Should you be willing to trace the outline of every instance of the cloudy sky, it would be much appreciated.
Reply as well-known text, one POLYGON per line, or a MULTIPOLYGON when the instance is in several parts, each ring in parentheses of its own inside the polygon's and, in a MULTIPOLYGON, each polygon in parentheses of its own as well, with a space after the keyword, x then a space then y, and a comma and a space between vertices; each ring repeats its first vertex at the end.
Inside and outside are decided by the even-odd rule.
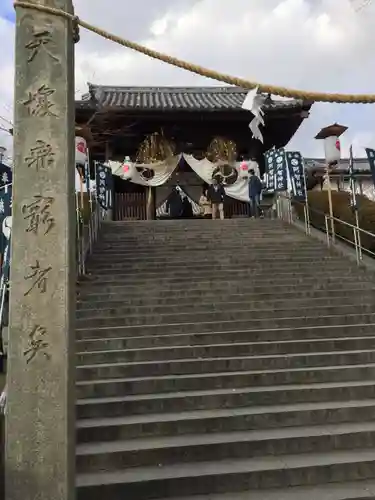
MULTIPOLYGON (((360 93, 375 93, 375 0, 203 0, 74 0, 76 13, 83 19, 119 35, 142 43, 156 49, 216 70, 262 82, 322 91, 360 93)), ((213 85, 217 83, 149 59, 81 30, 81 40, 77 47, 76 62, 76 83, 77 97, 87 91, 87 81, 99 84, 128 85, 213 85)), ((346 105, 316 104, 309 117, 293 139, 289 147, 299 149, 306 157, 322 156, 323 146, 312 138, 320 128, 336 121, 350 127, 343 139, 344 154, 352 141, 357 156, 364 156, 363 146, 375 147, 375 105, 346 105)), ((14 18, 11 0, 0 0, 0 116, 0 127, 6 128, 12 118, 14 18)), ((0 145, 9 145, 10 137, 0 130, 0 145)))

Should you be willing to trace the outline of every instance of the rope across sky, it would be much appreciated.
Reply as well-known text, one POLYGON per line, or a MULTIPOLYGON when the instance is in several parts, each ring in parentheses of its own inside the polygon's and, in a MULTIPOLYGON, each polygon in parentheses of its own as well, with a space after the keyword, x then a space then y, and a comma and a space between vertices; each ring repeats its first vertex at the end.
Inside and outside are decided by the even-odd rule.
POLYGON ((196 74, 228 84, 244 88, 249 90, 258 87, 261 92, 267 93, 289 98, 293 98, 309 100, 319 102, 344 103, 361 103, 366 104, 375 103, 375 94, 352 94, 330 93, 305 91, 278 86, 263 84, 236 77, 205 68, 201 66, 185 61, 151 49, 139 44, 112 34, 104 30, 82 20, 76 16, 59 9, 40 5, 24 1, 14 1, 15 8, 34 9, 45 13, 63 17, 69 19, 76 25, 78 25, 109 40, 153 58, 174 66, 196 74))

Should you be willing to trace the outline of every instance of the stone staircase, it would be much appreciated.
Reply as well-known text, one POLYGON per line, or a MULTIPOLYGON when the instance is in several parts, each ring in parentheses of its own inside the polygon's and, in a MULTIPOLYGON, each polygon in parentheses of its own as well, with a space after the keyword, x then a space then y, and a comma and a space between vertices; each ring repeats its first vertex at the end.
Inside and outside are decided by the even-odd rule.
POLYGON ((209 499, 214 500, 334 500, 375 498, 375 276, 335 253, 330 253, 321 243, 278 221, 238 220, 217 221, 166 221, 123 223, 106 223, 88 267, 90 274, 80 282, 77 317, 77 500, 209 499))

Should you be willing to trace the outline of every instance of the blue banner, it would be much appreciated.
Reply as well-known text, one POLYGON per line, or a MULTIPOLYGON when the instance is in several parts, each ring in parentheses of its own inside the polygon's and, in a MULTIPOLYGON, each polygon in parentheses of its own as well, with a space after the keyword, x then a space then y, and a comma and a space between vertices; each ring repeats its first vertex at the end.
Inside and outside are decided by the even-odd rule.
POLYGON ((375 150, 370 148, 365 148, 369 163, 370 167, 370 169, 374 185, 375 188, 375 150))
POLYGON ((264 154, 265 160, 266 185, 266 190, 270 192, 274 192, 275 190, 275 181, 276 173, 273 155, 275 150, 273 149, 264 154))
POLYGON ((97 199, 102 209, 107 210, 113 208, 113 179, 112 172, 110 168, 100 163, 96 163, 96 187, 97 199))
POLYGON ((304 160, 300 152, 295 151, 291 151, 286 153, 286 159, 291 185, 292 197, 300 201, 306 201, 306 190, 305 175, 304 160))
POLYGON ((9 233, 3 256, 3 260, 1 268, 0 287, 0 335, 1 333, 1 329, 7 321, 8 314, 9 302, 7 299, 7 295, 9 290, 10 268, 11 237, 9 233))
POLYGON ((12 184, 12 169, 4 164, 0 162, 0 187, 2 187, 8 184, 12 184))
POLYGON ((12 185, 6 185, 0 188, 0 255, 4 254, 7 241, 3 233, 4 220, 11 215, 12 211, 12 185))
POLYGON ((285 151, 282 147, 281 149, 273 149, 265 154, 266 165, 267 179, 267 187, 269 191, 277 191, 275 192, 287 191, 287 169, 285 157, 285 151))

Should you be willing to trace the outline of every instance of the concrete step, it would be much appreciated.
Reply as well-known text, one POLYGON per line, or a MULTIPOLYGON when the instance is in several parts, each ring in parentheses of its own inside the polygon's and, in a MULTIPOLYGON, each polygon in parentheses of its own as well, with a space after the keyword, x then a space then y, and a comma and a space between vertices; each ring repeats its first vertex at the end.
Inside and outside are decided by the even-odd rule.
POLYGON ((338 346, 345 346, 354 345, 363 347, 371 343, 375 332, 375 324, 353 324, 344 325, 338 324, 330 327, 324 326, 291 328, 248 330, 197 333, 191 334, 151 335, 139 335, 135 336, 87 338, 75 341, 77 352, 87 352, 106 351, 112 349, 119 350, 126 349, 131 357, 133 352, 139 352, 138 356, 146 356, 147 350, 153 350, 153 354, 157 357, 159 352, 172 349, 176 357, 184 349, 198 349, 202 346, 231 345, 238 343, 242 344, 251 344, 254 353, 272 352, 276 350, 280 353, 285 351, 290 352, 299 352, 308 350, 303 346, 311 344, 311 351, 318 352, 322 349, 326 351, 333 350, 338 346), (328 346, 327 350, 322 348, 328 346))
MULTIPOLYGON (((288 249, 289 246, 298 246, 305 243, 304 235, 290 237, 279 234, 275 234, 268 236, 257 237, 251 234, 245 234, 236 236, 229 234, 215 234, 209 237, 203 238, 198 233, 197 235, 183 236, 179 238, 165 236, 158 238, 151 238, 143 237, 130 239, 128 238, 111 238, 106 240, 100 239, 95 246, 95 251, 101 251, 117 249, 126 251, 135 248, 146 251, 152 247, 152 253, 159 252, 163 249, 170 251, 174 249, 186 250, 190 248, 200 252, 203 249, 215 249, 220 250, 230 248, 247 247, 252 248, 267 247, 269 248, 274 246, 282 250, 281 242, 284 242, 284 249, 288 249)), ((325 247, 321 242, 321 249, 325 247)))
POLYGON ((317 277, 308 277, 304 276, 289 278, 287 287, 285 278, 275 274, 275 278, 266 280, 262 279, 253 280, 249 279, 243 280, 236 279, 231 281, 227 280, 221 280, 201 281, 188 284, 179 282, 164 284, 162 288, 156 283, 148 282, 147 287, 142 284, 128 284, 112 282, 102 283, 95 281, 80 282, 76 291, 79 296, 86 296, 100 293, 110 297, 119 294, 127 294, 128 298, 154 296, 167 297, 171 296, 175 298, 194 294, 197 300, 204 296, 218 293, 222 295, 226 290, 228 294, 239 293, 267 294, 285 291, 284 293, 311 290, 321 290, 336 289, 340 286, 347 289, 374 289, 374 282, 368 278, 363 278, 352 274, 340 277, 325 274, 317 277))
POLYGON ((106 242, 133 241, 146 241, 159 240, 163 238, 166 242, 179 241, 183 239, 194 241, 198 239, 209 242, 215 238, 221 241, 230 239, 235 240, 242 238, 247 238, 257 240, 270 240, 280 238, 287 240, 300 240, 306 238, 306 235, 300 231, 292 232, 288 228, 284 229, 273 228, 256 230, 248 230, 246 227, 240 228, 227 229, 229 228, 222 228, 211 231, 194 230, 180 231, 172 231, 133 233, 122 231, 108 234, 104 233, 100 234, 99 242, 106 242))
POLYGON ((122 282, 132 284, 140 284, 146 281, 153 282, 156 280, 164 283, 173 282, 187 282, 191 283, 199 280, 222 281, 238 279, 243 280, 251 278, 264 280, 275 275, 276 272, 279 277, 291 278, 303 276, 310 277, 317 277, 322 274, 337 275, 338 278, 342 274, 360 276, 357 268, 343 263, 336 262, 332 264, 321 264, 318 271, 305 265, 286 264, 285 266, 262 266, 258 264, 252 266, 244 264, 241 267, 224 269, 216 271, 211 269, 186 269, 175 270, 161 267, 156 271, 127 271, 123 269, 116 272, 110 269, 96 270, 81 278, 81 282, 89 282, 99 281, 104 283, 109 282, 122 282))
MULTIPOLYGON (((271 386, 243 387, 235 388, 219 389, 128 395, 112 393, 115 384, 105 383, 96 386, 97 392, 87 390, 87 385, 79 385, 78 392, 80 398, 77 402, 77 417, 81 419, 104 418, 162 413, 168 413, 235 408, 271 405, 282 405, 302 403, 317 403, 366 399, 374 399, 375 391, 375 380, 370 380, 281 385, 271 386)), ((98 436, 91 436, 94 441, 98 441, 98 436)))
POLYGON ((145 253, 135 252, 130 249, 120 249, 109 248, 100 252, 95 249, 94 253, 89 257, 88 261, 89 265, 108 262, 109 257, 115 262, 123 262, 125 258, 127 262, 136 264, 151 261, 157 263, 181 263, 186 262, 192 264, 199 262, 232 262, 255 259, 255 254, 259 255, 260 260, 269 260, 276 257, 282 260, 295 257, 302 258, 309 258, 315 260, 330 256, 337 257, 337 253, 322 246, 314 247, 307 245, 298 244, 293 246, 284 244, 277 247, 273 245, 268 245, 250 251, 248 246, 235 247, 234 251, 221 250, 217 245, 214 251, 207 251, 195 250, 187 248, 183 251, 175 252, 169 252, 164 249, 164 252, 159 251, 158 247, 150 247, 145 253))
MULTIPOLYGON (((248 491, 240 493, 212 494, 203 496, 181 497, 169 497, 169 500, 302 500, 300 499, 309 500, 374 500, 375 496, 375 480, 356 480, 352 482, 345 482, 325 484, 321 484, 314 486, 289 486, 285 488, 280 488, 264 489, 257 491, 248 491)), ((160 500, 166 500, 165 496, 164 498, 160 500)))
POLYGON ((375 323, 375 313, 363 314, 342 314, 326 316, 321 315, 277 318, 267 318, 255 320, 227 320, 206 322, 198 323, 194 322, 188 323, 152 325, 112 326, 99 326, 91 327, 87 325, 87 321, 77 328, 77 340, 88 339, 117 337, 127 336, 132 337, 140 335, 148 336, 155 335, 198 334, 208 332, 218 332, 246 330, 249 331, 262 329, 266 330, 282 328, 287 328, 292 329, 302 327, 333 326, 355 324, 371 324, 375 323))
POLYGON ((175 376, 182 375, 192 375, 204 373, 214 373, 247 371, 280 370, 315 367, 349 365, 375 363, 375 350, 363 350, 289 354, 254 356, 219 357, 213 358, 165 360, 126 362, 122 359, 126 356, 126 351, 107 351, 105 356, 92 354, 94 364, 80 364, 77 368, 77 380, 90 380, 110 378, 159 377, 171 374, 175 376))
POLYGON ((230 230, 224 229, 208 232, 202 231, 166 232, 161 232, 145 233, 141 234, 137 233, 132 234, 125 232, 121 232, 106 234, 101 234, 99 242, 110 243, 127 242, 131 243, 142 242, 162 242, 164 243, 179 242, 183 240, 195 242, 198 238, 202 242, 206 242, 210 243, 213 238, 220 239, 226 239, 230 238, 233 240, 249 239, 258 240, 273 240, 280 238, 296 241, 304 238, 303 233, 291 233, 286 229, 269 229, 268 231, 262 230, 256 231, 254 230, 250 231, 245 228, 239 228, 230 230))
POLYGON ((172 228, 188 228, 208 225, 213 227, 215 224, 218 226, 228 225, 230 228, 233 225, 245 225, 250 224, 253 228, 258 226, 265 227, 269 226, 276 227, 283 227, 288 225, 285 222, 278 219, 270 219, 266 218, 260 219, 240 218, 234 217, 236 218, 221 220, 193 219, 173 219, 153 220, 131 221, 133 220, 121 221, 103 221, 103 230, 106 231, 124 229, 145 230, 149 230, 153 228, 159 229, 164 227, 169 230, 172 228))
MULTIPOLYGON (((141 268, 137 268, 127 267, 125 262, 115 268, 111 267, 89 268, 87 274, 98 279, 107 279, 107 276, 126 276, 131 279, 135 277, 140 280, 165 277, 185 278, 190 275, 192 280, 210 278, 218 274, 224 278, 227 276, 239 276, 252 274, 257 275, 262 272, 265 276, 280 271, 284 274, 287 272, 294 273, 309 273, 311 262, 286 261, 282 263, 276 261, 272 262, 247 262, 245 261, 236 265, 231 264, 227 266, 220 265, 190 266, 186 266, 153 265, 148 266, 147 263, 141 268)), ((319 263, 319 271, 348 273, 350 272, 360 274, 356 265, 341 261, 337 259, 323 260, 319 263)))
MULTIPOLYGON (((198 219, 170 220, 144 221, 125 221, 107 222, 103 226, 103 232, 120 231, 124 232, 133 230, 138 232, 143 230, 147 232, 152 230, 159 231, 165 230, 169 231, 180 230, 192 230, 195 228, 205 228, 209 229, 222 228, 226 226, 229 228, 236 227, 249 227, 253 229, 263 229, 272 228, 276 230, 282 228, 287 228, 291 225, 276 218, 274 219, 266 218, 254 220, 248 217, 236 217, 231 219, 217 220, 198 219)), ((294 232, 296 228, 290 229, 294 232)))
POLYGON ((137 439, 126 441, 91 443, 79 444, 77 448, 77 469, 82 473, 120 470, 133 467, 154 466, 162 467, 180 463, 203 462, 219 460, 253 458, 258 457, 287 455, 297 453, 320 453, 338 450, 370 449, 375 446, 375 422, 370 422, 352 423, 308 426, 226 433, 204 434, 137 439))
POLYGON ((130 235, 146 235, 144 236, 164 234, 170 235, 172 234, 177 236, 181 234, 201 234, 203 237, 208 234, 213 233, 230 233, 230 234, 242 231, 257 234, 264 234, 285 233, 289 235, 300 234, 299 232, 287 225, 281 226, 283 225, 267 224, 257 227, 255 225, 228 223, 214 226, 207 225, 197 225, 195 226, 190 224, 180 228, 178 227, 170 227, 144 228, 130 228, 113 228, 111 231, 104 227, 101 233, 101 237, 112 237, 130 235))
MULTIPOLYGON (((324 490, 329 499, 329 482, 375 479, 375 273, 359 268, 321 243, 278 221, 174 221, 102 225, 102 236, 88 262, 89 274, 78 283, 76 379, 77 409, 77 500, 121 499, 144 500, 189 497, 234 500, 237 493, 259 500, 262 488, 267 495, 292 489, 314 485, 324 490)), ((349 487, 330 500, 347 500, 355 490, 349 487)), ((358 486, 359 495, 366 490, 358 486)))
POLYGON ((233 342, 225 344, 208 344, 180 346, 173 344, 163 347, 153 347, 150 341, 151 347, 138 347, 133 349, 126 347, 126 338, 119 349, 117 339, 103 339, 101 343, 102 349, 98 349, 99 345, 93 350, 87 350, 88 345, 84 344, 86 351, 81 351, 76 354, 78 365, 126 362, 148 362, 153 361, 194 359, 201 360, 208 358, 214 358, 259 355, 288 355, 309 352, 316 354, 327 352, 369 350, 375 349, 375 336, 359 337, 344 338, 308 339, 289 341, 253 342, 233 342))
POLYGON ((81 288, 78 292, 77 309, 98 308, 98 302, 109 307, 126 305, 143 306, 150 306, 181 305, 197 303, 197 296, 200 304, 210 304, 228 302, 245 302, 261 304, 269 301, 280 300, 280 293, 286 301, 312 299, 318 299, 326 297, 356 297, 360 294, 371 297, 375 290, 375 283, 370 282, 349 283, 343 282, 341 286, 335 283, 326 285, 324 289, 316 288, 316 284, 307 287, 302 286, 285 290, 285 285, 274 286, 271 291, 262 292, 257 288, 249 290, 245 288, 242 293, 226 289, 217 289, 197 290, 193 288, 185 288, 178 291, 174 290, 173 294, 147 290, 147 294, 134 294, 130 296, 126 287, 119 287, 118 293, 102 293, 96 289, 96 293, 89 293, 81 288))
POLYGON ((236 388, 241 388, 253 385, 261 387, 274 385, 358 381, 362 379, 369 379, 375 375, 375 363, 363 364, 309 367, 272 370, 230 371, 210 373, 199 373, 189 374, 126 378, 115 378, 117 366, 113 367, 114 373, 110 379, 110 370, 106 367, 94 367, 96 379, 88 379, 88 368, 78 370, 77 379, 77 390, 79 397, 94 397, 98 395, 115 396, 189 391, 236 388))
MULTIPOLYGON (((82 443, 117 441, 155 437, 200 434, 214 435, 218 432, 227 432, 271 429, 318 425, 373 421, 375 414, 375 403, 373 399, 361 399, 346 401, 324 401, 302 402, 290 404, 279 404, 255 405, 233 408, 219 408, 172 412, 141 414, 136 413, 124 416, 113 415, 96 418, 92 413, 89 418, 78 418, 77 423, 77 442, 82 443)), ((83 412, 81 403, 78 407, 79 416, 83 412)), ((98 405, 96 400, 93 404, 98 405)))
POLYGON ((239 243, 237 245, 225 246, 219 245, 214 243, 210 246, 193 247, 186 244, 175 248, 158 245, 154 247, 150 245, 143 248, 134 245, 105 248, 95 247, 95 253, 92 258, 96 260, 110 259, 120 260, 120 259, 132 261, 136 255, 138 260, 145 262, 152 260, 159 261, 163 260, 169 262, 174 259, 190 262, 197 262, 201 260, 199 254, 206 257, 208 255, 213 258, 220 259, 227 257, 231 253, 235 253, 238 258, 245 259, 252 254, 262 254, 264 258, 281 253, 288 255, 301 255, 305 256, 309 255, 316 260, 324 256, 333 255, 333 252, 327 252, 322 248, 315 251, 309 247, 306 247, 306 251, 298 244, 291 246, 284 242, 276 247, 274 243, 266 245, 258 246, 239 243), (100 253, 100 257, 96 256, 100 253))
POLYGON ((375 450, 359 449, 354 451, 333 451, 326 453, 313 453, 233 460, 222 460, 192 464, 178 464, 165 467, 140 467, 123 471, 79 474, 77 482, 78 490, 77 500, 87 499, 96 500, 106 495, 113 500, 122 500, 125 494, 135 500, 141 500, 163 498, 168 491, 168 496, 195 495, 265 489, 272 487, 281 487, 316 484, 363 479, 373 479, 375 475, 375 450))
MULTIPOLYGON (((244 262, 250 264, 259 262, 264 264, 277 262, 281 265, 287 262, 303 262, 311 264, 311 258, 317 255, 310 251, 306 251, 293 254, 292 252, 275 255, 269 254, 256 256, 248 253, 220 256, 213 254, 202 255, 198 258, 194 258, 192 254, 188 260, 182 258, 178 255, 172 256, 168 259, 161 257, 154 257, 142 260, 137 257, 128 258, 124 261, 121 256, 114 258, 112 254, 110 261, 106 255, 94 255, 89 258, 87 265, 88 269, 107 268, 112 268, 117 269, 123 267, 134 269, 142 269, 150 266, 157 267, 161 265, 165 265, 178 268, 181 266, 186 266, 194 268, 210 267, 215 268, 227 267, 231 265, 235 266, 244 262)), ((323 254, 320 249, 319 259, 323 262, 343 261, 339 256, 331 253, 323 254)))
MULTIPOLYGON (((228 322, 249 321, 249 325, 255 321, 264 319, 274 321, 284 318, 289 318, 293 324, 293 318, 301 318, 301 308, 291 304, 288 308, 272 309, 274 308, 252 309, 245 306, 241 309, 235 310, 206 311, 200 312, 193 311, 186 313, 175 313, 131 314, 121 314, 122 311, 113 311, 115 315, 111 315, 110 310, 104 310, 102 315, 97 315, 91 310, 85 318, 78 317, 76 321, 76 325, 78 329, 83 327, 87 328, 136 326, 155 327, 166 325, 179 325, 188 323, 194 319, 194 324, 204 323, 217 322, 228 322)), ((375 307, 372 300, 368 303, 356 304, 330 305, 320 305, 318 309, 312 303, 310 307, 305 307, 303 313, 311 318, 317 316, 333 316, 355 314, 375 314, 375 307)))
POLYGON ((324 246, 316 247, 310 245, 304 241, 293 240, 287 241, 281 238, 273 241, 261 240, 257 242, 253 239, 249 241, 224 241, 219 243, 216 239, 209 243, 199 243, 198 238, 196 242, 187 244, 184 240, 179 244, 164 245, 142 244, 137 245, 131 244, 127 245, 119 243, 117 244, 110 244, 98 243, 95 247, 95 252, 108 255, 112 254, 135 255, 135 251, 142 258, 152 255, 158 257, 180 254, 181 255, 186 255, 190 252, 197 254, 204 254, 209 251, 217 255, 224 254, 235 251, 251 252, 267 250, 271 253, 271 248, 274 254, 299 252, 301 249, 318 250, 324 253, 324 246))
POLYGON ((167 304, 163 305, 147 304, 141 306, 137 306, 133 304, 126 305, 121 302, 105 302, 100 304, 92 302, 88 308, 81 307, 77 309, 77 319, 94 317, 115 316, 142 315, 143 318, 153 314, 179 314, 188 313, 193 314, 205 312, 214 312, 245 310, 272 310, 288 309, 292 306, 305 309, 351 305, 375 304, 375 292, 370 292, 355 296, 341 296, 336 297, 328 296, 320 298, 311 298, 293 299, 292 304, 290 299, 278 299, 266 301, 254 301, 246 300, 233 302, 229 301, 184 303, 167 304), (92 305, 96 305, 95 309, 92 305))

